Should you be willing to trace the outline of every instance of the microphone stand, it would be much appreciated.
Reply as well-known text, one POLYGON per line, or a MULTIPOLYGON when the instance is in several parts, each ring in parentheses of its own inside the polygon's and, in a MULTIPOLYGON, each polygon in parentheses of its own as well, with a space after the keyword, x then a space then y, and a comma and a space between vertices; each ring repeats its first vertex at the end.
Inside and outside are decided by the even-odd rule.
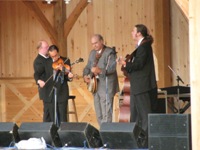
POLYGON ((54 124, 58 127, 59 127, 57 113, 57 89, 56 85, 58 77, 59 75, 60 77, 60 71, 58 71, 55 76, 53 86, 51 91, 49 95, 50 96, 54 90, 54 124))
POLYGON ((180 113, 180 100, 179 102, 180 98, 180 90, 179 85, 180 87, 179 83, 180 81, 184 84, 183 80, 182 80, 178 74, 168 65, 169 68, 173 73, 176 77, 177 83, 177 94, 178 108, 178 113, 180 113))
POLYGON ((58 127, 59 127, 57 115, 57 89, 55 85, 54 88, 54 124, 58 127))
MULTIPOLYGON (((108 105, 107 107, 108 103, 108 79, 107 78, 108 78, 106 74, 106 77, 106 123, 108 119, 108 115, 107 113, 108 105)), ((106 68, 106 73, 107 73, 108 68, 110 60, 110 55, 109 53, 108 62, 106 68)))
MULTIPOLYGON (((106 74, 106 121, 107 123, 108 116, 107 112, 108 108, 107 104, 108 106, 108 78, 106 74)), ((113 49, 113 52, 110 53, 108 59, 106 69, 105 70, 107 75, 108 66, 109 68, 110 59, 110 55, 113 54, 115 55, 117 52, 115 51, 115 47, 111 48, 113 49)), ((113 65, 117 62, 114 61, 110 66, 112 67, 112 65, 113 65)), ((111 114, 113 110, 113 109, 112 107, 111 110, 111 114)))

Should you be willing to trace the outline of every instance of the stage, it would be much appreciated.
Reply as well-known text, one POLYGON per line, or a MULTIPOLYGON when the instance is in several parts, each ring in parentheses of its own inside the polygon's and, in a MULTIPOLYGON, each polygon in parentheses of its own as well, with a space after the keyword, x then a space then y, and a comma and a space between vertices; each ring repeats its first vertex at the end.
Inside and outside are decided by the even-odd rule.
POLYGON ((129 123, 102 123, 99 130, 90 124, 85 122, 76 122, 72 123, 64 122, 58 127, 52 122, 42 122, 36 123, 32 122, 26 123, 22 123, 19 128, 15 123, 0 123, 0 149, 10 150, 13 149, 39 149, 49 149, 64 150, 89 149, 93 150, 104 149, 116 149, 149 150, 177 150, 182 149, 187 150, 191 150, 191 118, 190 114, 149 114, 148 119, 148 136, 135 122, 129 123))
MULTIPOLYGON (((104 150, 109 150, 111 149, 99 148, 92 148, 94 149, 88 148, 74 147, 70 147, 66 148, 47 148, 43 150, 101 150, 99 149, 104 150)), ((0 147, 1 150, 20 150, 14 147, 0 147)), ((150 150, 148 149, 125 149, 128 150, 150 150)), ((120 150, 118 149, 112 149, 115 150, 120 150)), ((124 149, 119 149, 122 150, 124 149)))

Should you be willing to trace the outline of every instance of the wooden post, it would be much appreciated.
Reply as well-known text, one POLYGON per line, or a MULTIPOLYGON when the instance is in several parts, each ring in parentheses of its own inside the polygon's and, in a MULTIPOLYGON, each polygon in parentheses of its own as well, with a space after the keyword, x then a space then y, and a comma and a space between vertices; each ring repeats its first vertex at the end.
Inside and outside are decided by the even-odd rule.
POLYGON ((57 41, 60 52, 60 56, 61 55, 65 57, 67 57, 67 45, 66 38, 64 36, 64 23, 66 19, 66 5, 63 0, 60 0, 56 2, 54 9, 54 17, 55 29, 57 32, 57 41))
POLYGON ((200 77, 199 79, 200 73, 199 65, 200 63, 200 53, 199 49, 200 33, 199 35, 200 30, 199 25, 200 27, 200 16, 199 18, 200 9, 199 11, 200 1, 198 0, 190 0, 189 3, 189 38, 190 62, 190 74, 191 94, 191 103, 192 129, 192 149, 195 150, 199 150, 200 144, 200 116, 199 118, 200 110, 200 91, 199 93, 200 85, 200 77))
POLYGON ((6 113, 6 107, 5 100, 6 102, 5 93, 5 84, 1 83, 0 84, 0 122, 5 122, 6 120, 5 121, 6 115, 5 117, 6 113))
POLYGON ((155 36, 154 38, 155 54, 158 60, 159 76, 158 87, 162 87, 171 86, 170 69, 169 71, 168 65, 171 65, 171 51, 170 32, 170 0, 156 0, 154 1, 155 17, 155 36))

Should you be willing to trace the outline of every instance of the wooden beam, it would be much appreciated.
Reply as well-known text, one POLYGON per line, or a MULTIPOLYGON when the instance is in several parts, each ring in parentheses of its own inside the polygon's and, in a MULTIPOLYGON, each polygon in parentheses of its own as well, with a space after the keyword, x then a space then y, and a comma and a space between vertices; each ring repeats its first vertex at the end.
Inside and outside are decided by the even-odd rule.
POLYGON ((192 134, 191 132, 192 138, 191 136, 192 142, 192 150, 199 150, 200 144, 200 125, 199 127, 200 121, 199 117, 200 111, 199 107, 200 105, 200 91, 199 93, 200 85, 200 77, 199 79, 200 73, 200 69, 197 68, 198 64, 200 64, 199 42, 200 40, 200 27, 199 29, 200 23, 200 19, 199 15, 200 11, 199 7, 200 5, 200 1, 198 0, 190 0, 189 3, 189 38, 190 64, 190 75, 191 99, 191 117, 192 117, 191 121, 192 129, 191 128, 192 134))
POLYGON ((52 43, 56 44, 58 43, 57 40, 57 33, 50 23, 42 12, 40 8, 39 7, 36 2, 32 1, 28 1, 22 0, 23 3, 33 12, 35 16, 41 24, 49 36, 52 42, 52 43))
POLYGON ((155 13, 155 31, 155 36, 154 38, 156 39, 154 45, 155 43, 155 48, 157 51, 155 52, 158 60, 159 67, 159 77, 158 86, 159 88, 164 87, 171 86, 172 82, 170 77, 171 73, 168 67, 169 64, 171 67, 171 53, 170 28, 170 0, 154 0, 154 5, 155 11, 153 12, 158 12, 160 13, 155 13))
POLYGON ((73 26, 80 15, 84 9, 88 4, 87 0, 80 0, 79 2, 70 15, 67 19, 64 24, 64 36, 67 37, 73 26))
POLYGON ((18 97, 20 101, 24 103, 25 106, 12 118, 12 121, 16 121, 15 122, 23 115, 24 115, 25 112, 30 108, 32 111, 33 112, 37 115, 42 117, 42 116, 38 110, 33 106, 33 103, 37 100, 38 100, 39 95, 38 93, 33 96, 32 99, 31 98, 29 102, 26 97, 21 93, 20 92, 13 84, 9 84, 9 82, 6 86, 18 97))
POLYGON ((181 13, 182 11, 184 15, 188 20, 189 16, 189 0, 175 0, 175 1, 179 7, 181 11, 181 13))
POLYGON ((1 109, 0 114, 0 122, 5 122, 6 120, 6 99, 5 92, 6 94, 5 89, 5 84, 1 83, 3 84, 0 84, 0 111, 1 109))
POLYGON ((64 23, 66 19, 66 5, 64 1, 62 0, 61 0, 56 3, 55 2, 54 9, 54 20, 55 30, 57 31, 57 35, 58 43, 57 43, 60 50, 59 53, 63 56, 67 56, 67 46, 66 42, 67 43, 65 38, 64 37, 64 23))

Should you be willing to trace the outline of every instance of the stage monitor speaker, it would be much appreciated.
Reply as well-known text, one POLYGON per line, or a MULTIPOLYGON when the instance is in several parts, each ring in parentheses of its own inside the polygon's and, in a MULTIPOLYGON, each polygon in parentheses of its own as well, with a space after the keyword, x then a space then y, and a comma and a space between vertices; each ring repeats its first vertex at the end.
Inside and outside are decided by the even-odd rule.
POLYGON ((22 140, 28 140, 30 138, 39 138, 43 137, 46 143, 47 144, 52 145, 57 147, 61 147, 61 142, 57 132, 58 128, 56 126, 53 122, 30 122, 32 123, 25 122, 24 124, 23 122, 18 130, 19 136, 21 141, 22 140))
POLYGON ((147 148, 147 136, 145 132, 135 123, 102 123, 100 129, 100 134, 104 147, 114 149, 125 149, 142 148, 147 148))
POLYGON ((160 113, 158 114, 162 113, 166 114, 166 103, 164 98, 158 98, 157 100, 156 107, 153 111, 153 113, 160 113))
POLYGON ((160 149, 165 150, 191 150, 191 126, 190 115, 188 114, 149 114, 148 119, 148 130, 149 140, 148 138, 149 144, 149 150, 156 150, 160 149))
POLYGON ((15 123, 9 122, 1 122, 0 125, 0 147, 8 147, 15 144, 15 143, 19 141, 18 128, 18 127, 15 123))
POLYGON ((61 140, 63 146, 72 147, 85 147, 98 148, 102 146, 102 142, 99 133, 99 131, 94 127, 88 123, 74 123, 72 122, 68 123, 62 122, 58 131, 59 136, 61 140))

